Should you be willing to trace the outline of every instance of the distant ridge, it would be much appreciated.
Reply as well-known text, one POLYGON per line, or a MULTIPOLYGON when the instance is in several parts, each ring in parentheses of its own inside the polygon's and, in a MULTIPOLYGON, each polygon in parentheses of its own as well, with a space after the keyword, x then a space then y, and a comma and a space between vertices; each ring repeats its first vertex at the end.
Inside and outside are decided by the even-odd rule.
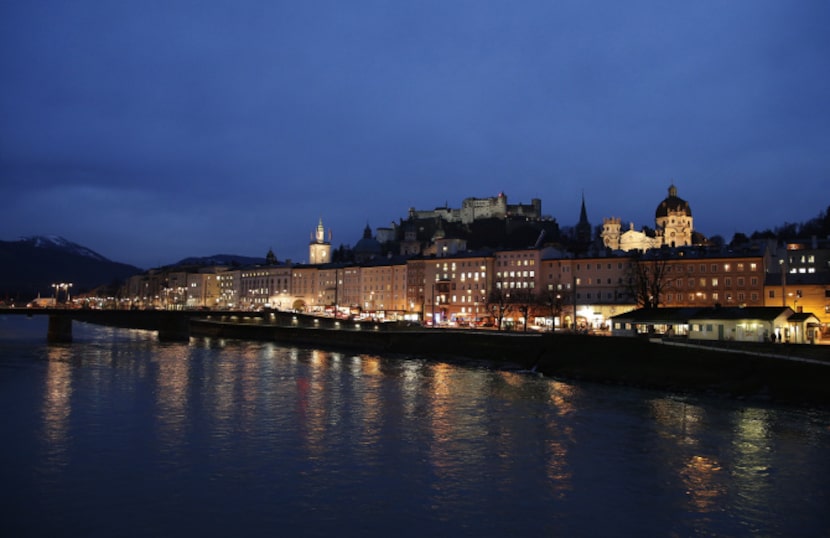
POLYGON ((192 265, 207 266, 221 265, 234 266, 256 265, 265 263, 265 257, 251 257, 227 254, 215 254, 215 255, 204 257, 188 257, 174 264, 176 266, 192 265))

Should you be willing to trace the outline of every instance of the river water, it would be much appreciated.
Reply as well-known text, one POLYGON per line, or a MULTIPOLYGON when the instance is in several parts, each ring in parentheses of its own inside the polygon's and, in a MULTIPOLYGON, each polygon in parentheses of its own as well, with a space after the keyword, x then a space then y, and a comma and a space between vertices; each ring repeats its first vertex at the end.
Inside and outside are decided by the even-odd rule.
POLYGON ((781 407, 699 396, 687 396, 612 386, 557 380, 501 370, 486 364, 435 362, 422 357, 391 357, 288 347, 267 343, 193 339, 188 343, 158 343, 153 333, 74 323, 75 343, 47 346, 45 319, 0 317, 0 449, 2 496, 1 536, 478 536, 830 536, 830 410, 781 407))

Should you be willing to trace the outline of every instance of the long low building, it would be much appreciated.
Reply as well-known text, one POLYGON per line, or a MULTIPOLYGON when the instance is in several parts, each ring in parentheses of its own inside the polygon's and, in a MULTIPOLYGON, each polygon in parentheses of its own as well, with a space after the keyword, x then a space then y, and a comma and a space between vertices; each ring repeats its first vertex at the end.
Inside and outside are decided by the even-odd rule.
POLYGON ((644 308, 611 317, 612 335, 619 336, 654 335, 675 336, 687 336, 691 339, 706 340, 728 340, 754 342, 820 343, 820 320, 811 313, 797 313, 788 307, 707 307, 705 308, 644 308))

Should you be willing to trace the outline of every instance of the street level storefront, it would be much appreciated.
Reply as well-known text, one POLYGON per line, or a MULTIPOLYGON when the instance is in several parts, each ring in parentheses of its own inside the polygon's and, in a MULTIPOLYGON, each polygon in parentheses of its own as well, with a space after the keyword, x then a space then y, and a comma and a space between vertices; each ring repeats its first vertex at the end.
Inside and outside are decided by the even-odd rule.
POLYGON ((610 317, 612 336, 660 335, 679 336, 687 335, 689 330, 689 318, 697 312, 700 308, 674 307, 666 308, 642 308, 610 317))

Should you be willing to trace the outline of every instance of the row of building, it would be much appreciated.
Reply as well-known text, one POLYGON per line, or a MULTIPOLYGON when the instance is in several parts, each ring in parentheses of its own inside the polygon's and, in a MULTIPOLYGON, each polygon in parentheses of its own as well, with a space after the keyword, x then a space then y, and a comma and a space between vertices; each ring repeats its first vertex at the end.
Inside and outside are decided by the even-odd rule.
MULTIPOLYGON (((384 320, 408 320, 429 323, 478 324, 491 322, 500 304, 507 324, 525 324, 546 328, 609 329, 609 318, 646 305, 657 307, 789 307, 795 312, 813 312, 826 332, 830 326, 830 239, 783 243, 769 241, 743 246, 740 250, 711 245, 695 231, 690 207, 673 186, 655 210, 655 230, 621 232, 619 219, 605 219, 599 238, 602 248, 575 253, 541 241, 529 248, 468 250, 464 239, 447 236, 439 223, 459 221, 467 223, 484 218, 544 220, 539 199, 527 204, 508 204, 504 193, 492 199, 467 199, 460 210, 441 208, 426 212, 410 209, 410 222, 434 218, 439 224, 425 243, 411 229, 402 235, 397 252, 380 248, 386 237, 372 237, 369 227, 354 248, 356 256, 349 262, 332 262, 331 235, 320 220, 309 242, 309 264, 279 262, 271 252, 262 265, 242 267, 222 266, 157 269, 129 278, 119 300, 134 308, 274 309, 384 320)), ((591 235, 583 201, 578 230, 591 235)))
MULTIPOLYGON (((493 290, 505 300, 526 301, 532 295, 541 300, 528 315, 529 324, 547 327, 567 327, 604 328, 610 317, 636 308, 644 302, 637 283, 638 265, 661 263, 661 282, 650 284, 660 295, 654 305, 666 307, 742 306, 788 306, 797 312, 812 311, 826 327, 830 320, 830 246, 815 241, 782 245, 762 244, 738 252, 692 247, 659 250, 660 257, 610 251, 594 257, 574 257, 550 247, 518 250, 442 253, 432 256, 387 256, 355 264, 299 264, 281 263, 236 268, 224 266, 155 270, 129 278, 121 299, 138 308, 207 308, 247 310, 269 308, 333 315, 368 316, 383 320, 409 320, 439 323, 478 323, 492 317, 493 290)), ((507 313, 507 322, 520 322, 515 311, 507 313)))

